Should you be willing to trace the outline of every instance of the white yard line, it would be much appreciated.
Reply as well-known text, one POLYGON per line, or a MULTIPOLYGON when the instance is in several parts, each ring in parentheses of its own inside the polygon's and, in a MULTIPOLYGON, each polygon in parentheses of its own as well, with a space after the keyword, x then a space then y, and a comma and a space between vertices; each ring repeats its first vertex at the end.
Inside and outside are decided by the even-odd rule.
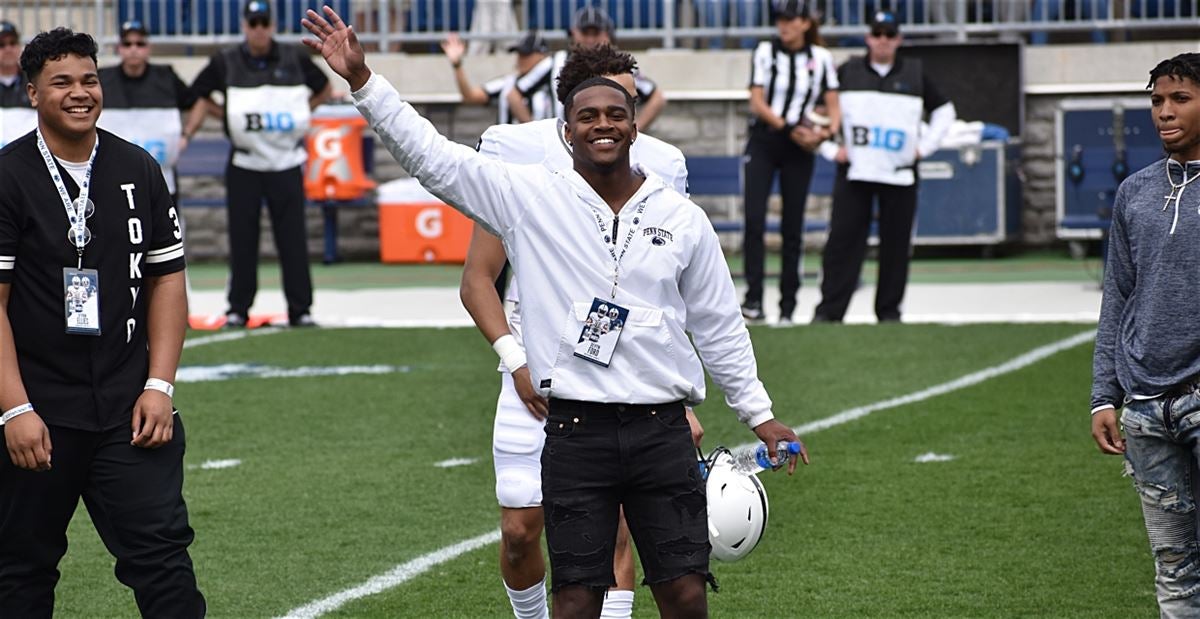
MULTIPOLYGON (((848 410, 820 420, 793 428, 801 436, 833 427, 868 416, 872 413, 925 400, 978 384, 990 379, 1022 369, 1059 352, 1067 350, 1094 339, 1096 330, 1090 330, 1032 350, 1008 361, 939 385, 903 396, 848 410)), ((284 617, 289 619, 315 618, 336 610, 351 601, 379 593, 404 583, 434 567, 466 553, 499 541, 501 532, 495 531, 456 543, 397 566, 385 574, 373 577, 364 584, 334 594, 289 611, 284 617)))
POLYGON ((395 567, 386 573, 374 577, 362 584, 289 611, 284 617, 288 619, 301 619, 316 618, 338 609, 348 602, 379 593, 395 587, 424 573, 430 569, 466 553, 498 542, 501 536, 498 528, 490 532, 432 552, 395 567))
POLYGON ((184 341, 183 348, 186 349, 216 343, 232 341, 242 339, 249 336, 260 336, 273 334, 282 332, 286 329, 272 328, 265 327, 254 330, 248 330, 244 329, 236 331, 221 332, 216 334, 189 339, 184 341))

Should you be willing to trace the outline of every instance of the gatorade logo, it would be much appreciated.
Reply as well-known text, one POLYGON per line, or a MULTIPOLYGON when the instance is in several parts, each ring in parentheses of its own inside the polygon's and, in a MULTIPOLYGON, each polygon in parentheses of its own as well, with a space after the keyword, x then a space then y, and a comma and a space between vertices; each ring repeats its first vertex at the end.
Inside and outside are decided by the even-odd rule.
POLYGON ((432 239, 441 237, 443 233, 443 222, 440 208, 436 207, 429 207, 421 210, 417 215, 415 224, 417 233, 424 238, 432 239))
POLYGON ((326 129, 317 132, 314 138, 314 149, 319 158, 329 160, 341 158, 343 153, 342 148, 342 136, 350 130, 347 126, 342 128, 326 129))

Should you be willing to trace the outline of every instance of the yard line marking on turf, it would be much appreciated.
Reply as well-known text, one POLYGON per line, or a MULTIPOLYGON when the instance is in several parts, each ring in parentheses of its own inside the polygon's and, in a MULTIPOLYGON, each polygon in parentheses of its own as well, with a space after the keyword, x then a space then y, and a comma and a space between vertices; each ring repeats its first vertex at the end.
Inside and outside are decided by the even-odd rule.
MULTIPOLYGON (((828 417, 793 428, 796 433, 801 436, 847 423, 867 416, 875 412, 923 401, 961 389, 976 385, 993 378, 1022 369, 1057 353, 1094 340, 1096 331, 1090 330, 1032 350, 1008 361, 920 391, 844 411, 828 417)), ((739 447, 751 447, 756 443, 748 443, 739 447)))
POLYGON ((335 594, 289 611, 283 618, 288 619, 306 619, 315 618, 336 610, 351 601, 376 594, 395 587, 424 573, 430 569, 466 553, 498 542, 501 537, 500 529, 496 529, 490 532, 432 552, 397 566, 385 573, 374 577, 361 585, 335 594))
POLYGON ((188 465, 188 470, 193 470, 197 469, 204 470, 215 470, 231 468, 238 466, 243 462, 239 459, 223 459, 221 460, 208 460, 198 465, 188 465))
POLYGON ((928 452, 917 456, 913 462, 920 463, 945 462, 954 460, 955 456, 947 454, 939 454, 932 452, 928 452))
POLYGON ((183 347, 185 349, 216 343, 239 340, 249 336, 258 336, 276 334, 284 331, 284 329, 272 328, 262 328, 252 331, 244 330, 227 332, 185 340, 183 347))
POLYGON ((454 458, 434 463, 434 467, 445 468, 449 468, 473 464, 479 461, 479 458, 454 458))
MULTIPOLYGON (((925 400, 978 384, 990 379, 1024 368, 1057 353, 1070 349, 1094 339, 1096 330, 1089 330, 1050 344, 1036 348, 1004 363, 984 369, 948 382, 903 396, 852 409, 794 428, 798 435, 809 434, 863 418, 875 412, 925 400)), ((501 533, 497 530, 491 533, 463 541, 397 566, 387 573, 372 578, 362 585, 335 594, 290 611, 285 618, 314 618, 336 610, 348 602, 379 593, 408 581, 433 567, 476 549, 498 541, 501 533)), ((738 446, 734 451, 755 446, 756 442, 738 446)))
POLYGON ((245 363, 230 363, 205 366, 187 366, 179 368, 176 377, 176 383, 220 381, 241 378, 288 378, 330 376, 342 376, 358 374, 377 374, 406 373, 410 371, 409 366, 375 365, 333 366, 306 366, 291 368, 245 363))

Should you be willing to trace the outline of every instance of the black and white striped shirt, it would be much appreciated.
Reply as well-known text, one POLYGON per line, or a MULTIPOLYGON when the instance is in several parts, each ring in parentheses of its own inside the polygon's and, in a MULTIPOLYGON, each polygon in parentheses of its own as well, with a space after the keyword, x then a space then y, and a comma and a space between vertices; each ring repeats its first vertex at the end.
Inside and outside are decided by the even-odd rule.
MULTIPOLYGON (((508 98, 509 92, 515 87, 520 76, 515 73, 495 78, 484 83, 481 87, 488 97, 489 103, 496 103, 498 107, 498 124, 515 124, 519 122, 512 113, 508 98)), ((532 115, 532 120, 538 120, 555 117, 554 97, 547 84, 542 87, 535 89, 531 92, 522 96, 532 115)))
MULTIPOLYGON (((540 89, 549 89, 552 95, 556 94, 559 75, 569 56, 567 50, 561 50, 542 60, 532 69, 518 79, 516 85, 526 97, 540 89)), ((655 82, 642 74, 636 68, 633 73, 638 105, 647 102, 657 89, 655 82)), ((556 96, 552 96, 554 104, 554 116, 562 118, 565 112, 562 103, 556 96)))
POLYGON ((784 48, 778 38, 760 42, 753 54, 750 87, 761 87, 764 91, 764 98, 774 113, 781 117, 790 125, 797 124, 803 116, 821 102, 821 96, 824 92, 838 89, 839 85, 836 67, 831 53, 824 47, 809 45, 793 52, 784 48))

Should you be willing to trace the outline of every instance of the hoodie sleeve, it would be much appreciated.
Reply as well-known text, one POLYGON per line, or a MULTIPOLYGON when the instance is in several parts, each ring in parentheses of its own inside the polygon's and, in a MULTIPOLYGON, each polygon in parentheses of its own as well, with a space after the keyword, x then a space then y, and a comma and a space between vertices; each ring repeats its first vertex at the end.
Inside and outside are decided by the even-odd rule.
POLYGON ((1093 381, 1091 395, 1091 407, 1093 413, 1108 407, 1118 408, 1124 400, 1124 394, 1116 375, 1115 358, 1121 318, 1136 284, 1136 269, 1133 262, 1125 220, 1130 181, 1125 181, 1119 187, 1115 201, 1110 233, 1108 253, 1105 266, 1102 303, 1097 332, 1093 362, 1093 381))
POLYGON ((514 184, 520 184, 505 164, 491 159, 466 146, 452 142, 437 132, 436 128, 400 97, 394 87, 382 75, 374 74, 361 89, 352 93, 357 109, 362 113, 387 149, 401 166, 430 192, 467 216, 477 221, 492 234, 502 236, 511 229, 524 213, 530 200, 516 199, 514 184))

